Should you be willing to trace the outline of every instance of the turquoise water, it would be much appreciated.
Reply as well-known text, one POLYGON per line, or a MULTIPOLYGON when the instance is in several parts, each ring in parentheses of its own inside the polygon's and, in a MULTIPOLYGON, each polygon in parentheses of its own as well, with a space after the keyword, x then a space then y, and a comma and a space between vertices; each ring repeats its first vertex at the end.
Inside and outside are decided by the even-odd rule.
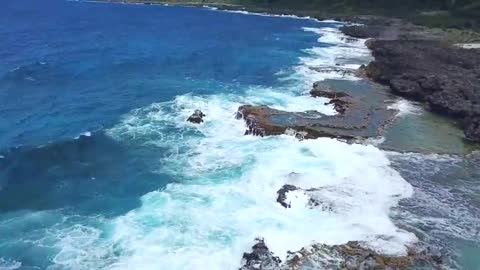
MULTIPOLYGON (((336 73, 318 73, 309 67, 328 66, 355 67, 371 60, 362 40, 347 40, 337 29, 341 24, 336 22, 224 12, 210 9, 59 1, 6 0, 0 10, 0 131, 0 269, 238 269, 243 252, 248 251, 257 236, 263 236, 270 247, 279 257, 312 243, 340 244, 354 240, 366 241, 371 247, 390 254, 403 254, 406 245, 423 241, 434 244, 448 238, 444 245, 453 255, 449 264, 462 270, 478 247, 475 235, 461 231, 478 221, 477 209, 469 208, 463 213, 471 222, 444 237, 428 230, 428 240, 416 234, 416 224, 398 224, 399 216, 409 216, 413 222, 430 217, 415 208, 422 205, 421 192, 429 187, 417 182, 418 177, 407 174, 411 165, 372 145, 348 144, 330 139, 299 141, 288 135, 264 138, 244 136, 245 125, 233 117, 239 105, 264 104, 287 111, 317 111, 334 115, 334 108, 306 95, 314 81, 326 79, 359 80, 336 73), (293 208, 285 209, 276 202, 276 191, 285 184, 293 184, 304 188, 321 187, 320 198, 332 205, 335 211, 327 212, 306 207, 308 198, 299 193, 289 197, 293 208), (196 108, 206 113, 205 123, 196 126, 185 121, 196 108)), ((446 228, 453 225, 458 216, 445 214, 446 228)), ((478 200, 465 199, 461 191, 460 200, 466 205, 476 205, 478 200)), ((476 174, 466 174, 466 181, 474 181, 476 174)), ((435 178, 427 174, 425 183, 435 182, 435 178)), ((468 189, 476 195, 474 183, 468 189)), ((429 172, 429 167, 414 170, 429 172)), ((466 171, 476 172, 473 165, 466 171)))

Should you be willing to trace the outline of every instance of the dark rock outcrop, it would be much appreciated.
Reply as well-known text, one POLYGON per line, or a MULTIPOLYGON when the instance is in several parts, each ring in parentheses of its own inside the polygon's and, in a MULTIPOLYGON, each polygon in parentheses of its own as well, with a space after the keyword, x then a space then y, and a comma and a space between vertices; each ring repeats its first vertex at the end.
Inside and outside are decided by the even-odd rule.
POLYGON ((333 104, 336 111, 341 114, 344 114, 349 106, 355 103, 355 100, 348 94, 342 91, 338 91, 329 86, 324 84, 320 82, 315 82, 313 88, 310 92, 312 97, 324 97, 331 99, 325 105, 333 104))
POLYGON ((300 191, 309 198, 306 206, 310 208, 317 208, 323 211, 333 212, 333 205, 330 203, 322 200, 318 195, 324 188, 318 188, 304 189, 291 185, 287 184, 281 187, 277 192, 277 202, 285 208, 290 208, 291 206, 290 202, 287 201, 287 193, 294 191, 300 191))
POLYGON ((343 33, 351 37, 364 39, 371 38, 385 40, 425 40, 442 41, 452 43, 478 42, 480 39, 480 34, 472 31, 448 31, 451 29, 446 29, 436 28, 434 29, 414 24, 401 19, 388 17, 374 16, 358 16, 360 17, 344 18, 347 20, 358 24, 342 26, 340 29, 343 33))
POLYGON ((373 250, 366 247, 360 242, 353 241, 343 245, 336 245, 332 246, 317 244, 309 248, 304 248, 297 252, 288 254, 285 269, 300 269, 304 266, 314 265, 319 269, 336 269, 359 270, 396 269, 408 269, 413 266, 418 265, 426 266, 430 269, 441 269, 442 259, 438 253, 432 253, 430 249, 419 251, 410 248, 407 255, 401 256, 392 256, 381 254, 373 250))
POLYGON ((465 137, 473 141, 480 141, 480 49, 464 49, 450 44, 466 42, 478 42, 480 38, 478 33, 458 31, 448 31, 441 29, 433 29, 416 25, 397 19, 377 17, 365 17, 360 21, 365 25, 351 25, 340 28, 343 33, 350 36, 360 38, 373 38, 366 43, 373 53, 375 60, 362 70, 367 76, 375 81, 389 86, 394 93, 419 101, 425 102, 432 111, 458 119, 460 126, 464 129, 465 137))
POLYGON ((417 41, 397 40, 393 41, 383 40, 371 40, 367 44, 376 59, 365 68, 366 75, 377 82, 389 85, 394 93, 427 103, 432 110, 462 120, 461 125, 464 129, 467 138, 474 141, 480 141, 480 50, 468 50, 448 45, 435 41, 417 41))
POLYGON ((252 251, 249 253, 244 253, 243 256, 242 266, 239 270, 276 270, 280 269, 281 261, 279 257, 274 256, 273 252, 271 252, 267 246, 262 238, 255 239, 256 243, 252 248, 252 251))
POLYGON ((291 206, 287 201, 286 203, 287 198, 287 194, 288 192, 297 190, 299 189, 295 186, 291 185, 284 185, 282 188, 277 191, 277 199, 276 201, 284 207, 286 208, 290 208, 291 206))
POLYGON ((330 86, 321 82, 315 82, 312 89, 310 92, 311 96, 314 97, 323 97, 331 99, 350 97, 350 95, 342 91, 338 91, 334 89, 330 86))
POLYGON ((290 112, 274 109, 267 106, 259 106, 245 105, 239 107, 236 118, 244 120, 248 128, 245 132, 245 135, 265 136, 287 134, 294 135, 300 139, 312 139, 320 137, 327 137, 351 140, 380 136, 383 131, 384 126, 392 120, 396 112, 388 109, 384 101, 388 99, 383 93, 372 91, 373 92, 368 98, 353 95, 344 91, 336 91, 329 88, 322 84, 315 84, 311 92, 311 96, 333 98, 326 104, 333 104, 338 114, 334 115, 325 115, 317 111, 295 112, 290 112))
POLYGON ((195 110, 193 114, 186 120, 189 121, 189 122, 199 124, 203 122, 203 117, 206 115, 203 112, 199 110, 195 110))
POLYGON ((251 253, 244 253, 241 268, 238 270, 286 270, 309 269, 331 269, 354 270, 377 270, 384 269, 389 270, 398 269, 409 269, 413 267, 422 266, 422 269, 442 269, 443 258, 441 253, 435 249, 414 247, 408 249, 407 254, 400 256, 394 256, 379 253, 369 248, 362 242, 353 241, 340 245, 335 245, 315 244, 295 252, 288 252, 287 257, 284 263, 270 251, 263 238, 256 238, 256 243, 252 248, 251 253))
POLYGON ((314 67, 309 67, 309 69, 316 71, 320 73, 328 73, 341 74, 343 78, 344 77, 348 75, 351 76, 356 74, 357 70, 352 68, 349 68, 337 66, 316 66, 314 67))

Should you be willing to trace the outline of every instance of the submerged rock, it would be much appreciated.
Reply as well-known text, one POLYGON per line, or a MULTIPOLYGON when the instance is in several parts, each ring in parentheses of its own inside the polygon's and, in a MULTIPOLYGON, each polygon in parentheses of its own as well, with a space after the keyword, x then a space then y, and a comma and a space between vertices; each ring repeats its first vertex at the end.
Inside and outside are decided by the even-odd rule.
POLYGON ((186 120, 189 121, 189 122, 199 124, 203 122, 203 117, 206 115, 203 112, 199 110, 195 110, 193 114, 186 120))
POLYGON ((252 251, 249 253, 244 253, 243 255, 242 266, 239 270, 276 270, 280 269, 281 260, 273 254, 266 245, 263 238, 255 238, 256 244, 252 247, 252 251))

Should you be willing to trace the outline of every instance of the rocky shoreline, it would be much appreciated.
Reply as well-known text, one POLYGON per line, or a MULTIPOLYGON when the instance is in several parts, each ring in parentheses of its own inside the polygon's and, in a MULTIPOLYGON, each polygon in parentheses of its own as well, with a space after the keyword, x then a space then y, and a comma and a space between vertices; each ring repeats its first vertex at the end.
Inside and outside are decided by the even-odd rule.
POLYGON ((455 41, 448 37, 448 34, 439 35, 423 27, 419 27, 396 20, 382 19, 384 20, 373 20, 362 26, 346 26, 341 29, 344 33, 354 37, 371 38, 367 43, 367 47, 371 50, 375 60, 362 69, 367 77, 376 82, 390 87, 391 91, 396 94, 413 100, 422 102, 432 111, 456 119, 460 127, 464 130, 465 136, 468 140, 480 142, 480 49, 466 49, 454 45, 455 41))
POLYGON ((263 238, 256 238, 251 251, 243 254, 242 265, 238 270, 286 270, 309 269, 331 269, 354 270, 404 269, 417 266, 428 269, 442 269, 443 258, 439 251, 426 247, 413 247, 409 248, 407 254, 399 256, 393 256, 380 254, 373 250, 365 246, 365 243, 353 241, 340 245, 332 245, 316 244, 303 248, 296 252, 289 252, 285 261, 283 261, 272 252, 269 249, 263 238))
POLYGON ((237 119, 242 119, 245 121, 247 128, 245 135, 265 136, 287 134, 296 136, 299 140, 306 139, 313 139, 321 137, 325 137, 349 140, 358 140, 381 136, 386 125, 393 120, 397 112, 388 108, 385 102, 389 97, 384 91, 370 91, 368 100, 363 96, 356 92, 348 89, 342 90, 337 90, 333 88, 325 82, 318 82, 314 84, 310 94, 312 98, 324 98, 329 101, 324 105, 332 105, 337 113, 334 115, 325 115, 317 111, 295 112, 288 112, 275 109, 263 105, 259 106, 245 105, 241 106, 237 112, 237 119))
MULTIPOLYGON (((473 141, 480 141, 480 88, 480 50, 466 50, 452 45, 457 42, 474 41, 476 37, 455 36, 445 31, 430 29, 413 25, 400 20, 368 16, 349 17, 345 16, 334 19, 364 24, 346 26, 340 29, 343 33, 354 38, 370 38, 366 45, 371 50, 375 60, 363 67, 359 71, 345 70, 345 72, 357 72, 372 81, 371 88, 381 88, 376 83, 389 87, 392 93, 415 100, 424 102, 433 111, 462 121, 458 122, 465 131, 465 137, 473 141)), ((386 91, 369 91, 367 98, 349 89, 337 89, 324 82, 314 84, 310 94, 312 98, 324 98, 330 100, 326 103, 334 106, 337 115, 326 115, 316 111, 290 112, 279 110, 263 105, 255 106, 246 104, 238 108, 236 118, 245 122, 246 126, 245 135, 260 136, 269 136, 285 134, 294 136, 300 140, 326 137, 354 141, 381 136, 385 128, 395 117, 396 111, 388 109, 386 101, 392 99, 386 91)), ((291 253, 283 261, 272 252, 262 238, 257 238, 251 252, 244 253, 240 270, 311 269, 313 265, 323 269, 405 269, 418 264, 425 266, 429 269, 441 269, 442 255, 428 248, 408 247, 408 254, 401 256, 390 256, 376 252, 360 242, 351 242, 341 245, 316 244, 291 253)), ((318 190, 314 188, 306 189, 286 184, 277 193, 277 202, 287 210, 290 206, 287 193, 292 192, 302 192, 310 198, 306 207, 317 208, 323 211, 335 211, 335 205, 324 204, 315 194, 318 190)), ((295 14, 299 16, 312 16, 311 12, 264 10, 247 9, 254 12, 267 12, 277 14, 295 14)), ((192 114, 188 121, 199 124, 204 121, 202 112, 192 114)), ((218 5, 217 8, 239 10, 238 6, 218 5)))
MULTIPOLYGON (((342 27, 341 31, 346 35, 357 38, 368 38, 367 47, 371 49, 375 60, 362 70, 367 77, 373 81, 390 87, 394 94, 425 103, 428 109, 445 116, 458 120, 458 126, 464 130, 466 139, 480 143, 480 75, 480 49, 475 45, 480 44, 480 34, 474 32, 443 29, 435 29, 416 25, 399 19, 376 16, 322 15, 313 10, 270 9, 252 6, 247 7, 238 5, 222 3, 206 3, 211 7, 226 10, 243 10, 251 12, 283 15, 284 14, 293 14, 300 17, 312 17, 320 20, 331 19, 359 24, 342 27)), ((99 0, 103 2, 175 5, 200 7, 205 5, 204 1, 179 2, 147 0, 99 0)), ((313 138, 322 136, 339 138, 366 137, 354 135, 350 136, 344 133, 334 134, 327 133, 323 135, 312 135, 313 138)), ((280 112, 256 109, 273 114, 284 114, 280 112)), ((339 124, 338 128, 343 128, 345 124, 339 124)), ((305 129, 303 124, 301 129, 305 129)))

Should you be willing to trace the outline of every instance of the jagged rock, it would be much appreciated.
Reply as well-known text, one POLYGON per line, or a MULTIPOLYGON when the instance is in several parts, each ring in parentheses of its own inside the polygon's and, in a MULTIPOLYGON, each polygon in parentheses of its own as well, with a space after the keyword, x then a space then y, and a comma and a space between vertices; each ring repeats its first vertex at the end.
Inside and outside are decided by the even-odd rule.
POLYGON ((244 253, 243 257, 241 270, 281 270, 318 269, 366 270, 377 270, 384 269, 388 270, 401 269, 409 269, 412 267, 420 265, 429 269, 440 269, 443 262, 442 254, 438 250, 429 247, 425 248, 413 247, 408 249, 407 255, 396 256, 381 254, 367 247, 365 243, 361 242, 353 241, 340 245, 335 245, 315 244, 311 246, 305 247, 298 251, 294 252, 288 252, 286 259, 284 263, 269 250, 263 238, 256 238, 256 243, 252 248, 251 253, 244 253))
POLYGON ((386 109, 385 107, 369 107, 362 104, 346 103, 341 100, 334 100, 335 108, 341 114, 332 116, 325 115, 315 111, 305 112, 288 112, 274 109, 267 106, 256 106, 248 105, 240 106, 237 113, 240 119, 244 119, 248 129, 245 131, 245 135, 267 136, 284 134, 290 130, 295 130, 295 135, 300 139, 312 139, 320 137, 327 137, 353 140, 379 136, 383 131, 383 127, 393 119, 395 115, 395 111, 386 109))
POLYGON ((393 41, 383 40, 374 40, 367 43, 376 59, 368 65, 365 71, 367 76, 378 82, 389 85, 394 93, 416 100, 426 102, 433 111, 463 120, 462 126, 468 139, 480 142, 480 131, 479 124, 480 112, 478 108, 480 104, 480 55, 479 50, 468 50, 448 45, 435 41, 421 41, 397 40, 393 41))
POLYGON ((412 266, 417 264, 428 265, 430 269, 439 269, 442 262, 441 256, 437 253, 432 253, 430 249, 419 251, 410 248, 408 254, 403 256, 392 256, 381 254, 367 247, 361 242, 353 241, 343 245, 336 245, 332 246, 317 244, 307 248, 303 248, 299 251, 295 252, 290 252, 285 263, 287 269, 300 269, 304 266, 314 265, 319 269, 336 269, 359 270, 396 269, 407 269, 412 266))
POLYGON ((372 50, 375 61, 371 62, 363 71, 369 77, 375 81, 389 86, 394 93, 419 101, 425 102, 434 111, 460 120, 466 138, 475 141, 480 141, 480 131, 479 122, 480 112, 477 108, 480 104, 480 50, 476 49, 469 50, 447 44, 458 43, 460 39, 475 40, 479 38, 479 34, 469 33, 461 35, 439 29, 432 29, 412 24, 398 19, 384 18, 380 18, 371 20, 367 18, 362 21, 363 25, 353 25, 342 27, 341 31, 345 34, 359 38, 374 38, 366 42, 367 47, 372 50))
MULTIPOLYGON (((382 135, 384 128, 395 116, 397 111, 388 109, 385 101, 391 98, 388 94, 383 91, 377 91, 374 89, 381 86, 364 81, 356 83, 356 87, 360 86, 365 89, 372 88, 367 99, 363 94, 356 91, 339 91, 329 86, 324 82, 314 84, 311 94, 317 97, 334 97, 326 104, 333 104, 334 108, 338 113, 335 115, 326 115, 316 111, 292 112, 283 111, 271 108, 267 106, 258 106, 246 105, 240 106, 236 114, 236 119, 243 119, 247 125, 247 129, 245 135, 268 136, 286 134, 297 137, 299 140, 326 137, 343 139, 352 141, 372 137, 376 137, 382 135)), ((335 81, 328 82, 334 84, 335 81)))
POLYGON ((356 73, 356 69, 342 67, 322 66, 318 66, 316 67, 309 67, 309 69, 316 71, 320 73, 327 73, 342 74, 342 77, 345 77, 347 75, 353 75, 356 73))
POLYGON ((307 135, 308 135, 307 133, 303 131, 299 131, 289 128, 287 128, 285 132, 286 135, 294 136, 296 138, 300 141, 304 140, 307 135))
POLYGON ((333 104, 336 111, 340 114, 345 114, 345 113, 349 106, 355 103, 355 100, 348 94, 342 91, 338 91, 332 88, 331 87, 320 82, 315 82, 313 88, 310 92, 312 97, 323 97, 331 99, 330 101, 325 104, 326 105, 333 104))
POLYGON ((280 267, 281 261, 279 257, 274 256, 273 252, 270 251, 266 245, 263 238, 255 238, 256 244, 252 248, 252 252, 243 254, 243 259, 242 266, 239 270, 278 270, 280 267))
POLYGON ((309 197, 308 202, 306 206, 310 208, 319 208, 323 211, 327 211, 332 212, 333 210, 333 206, 331 203, 323 201, 317 194, 322 191, 322 188, 318 188, 304 189, 291 185, 287 184, 281 187, 277 192, 277 202, 285 208, 290 208, 291 204, 287 200, 287 193, 294 191, 299 191, 309 197))
POLYGON ((327 85, 320 82, 313 83, 313 87, 310 93, 312 97, 323 97, 331 99, 343 98, 347 97, 351 97, 350 95, 342 91, 338 91, 327 85))
POLYGON ((379 37, 385 28, 386 27, 378 26, 369 26, 369 27, 362 25, 350 25, 346 26, 342 26, 340 29, 343 33, 349 36, 357 38, 374 38, 379 37))
POLYGON ((199 110, 195 110, 193 114, 186 120, 189 121, 189 122, 199 124, 203 122, 203 117, 206 116, 203 112, 199 110))
POLYGON ((397 18, 383 17, 368 18, 364 16, 364 17, 358 20, 352 19, 363 25, 347 25, 340 28, 341 31, 345 34, 352 37, 365 39, 370 38, 386 40, 429 40, 444 41, 452 43, 465 42, 475 42, 480 36, 478 33, 466 31, 453 32, 448 29, 444 29, 438 28, 434 29, 414 24, 397 18))
POLYGON ((291 185, 284 185, 282 188, 277 191, 277 202, 281 204, 282 206, 286 208, 290 208, 291 206, 290 204, 286 202, 288 192, 297 190, 299 189, 295 186, 291 185))
POLYGON ((467 138, 480 138, 480 113, 479 115, 471 116, 465 119, 465 134, 467 138))

